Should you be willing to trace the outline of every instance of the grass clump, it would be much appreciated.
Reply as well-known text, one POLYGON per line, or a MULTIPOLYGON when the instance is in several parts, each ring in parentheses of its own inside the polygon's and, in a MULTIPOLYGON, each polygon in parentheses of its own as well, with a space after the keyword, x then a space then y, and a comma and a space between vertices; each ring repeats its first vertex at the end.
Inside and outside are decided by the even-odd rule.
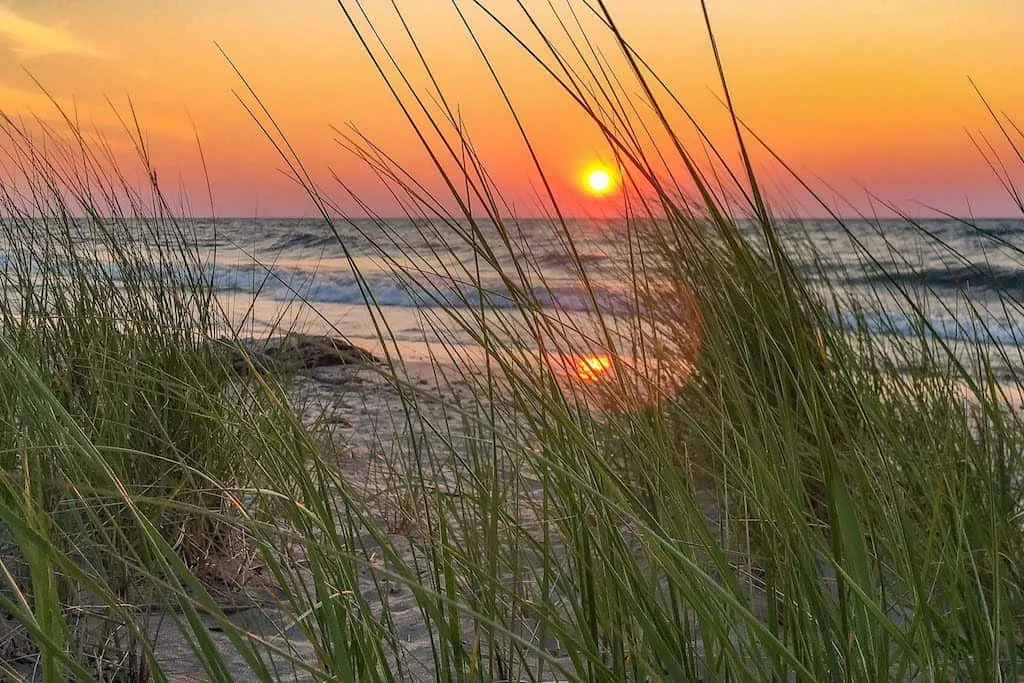
MULTIPOLYGON (((139 192, 98 144, 69 122, 64 135, 57 135, 42 122, 0 121, 7 161, 0 197, 0 238, 4 255, 0 286, 0 464, 0 566, 4 576, 0 608, 22 625, 8 629, 3 675, 17 678, 39 665, 44 680, 65 680, 63 676, 148 678, 158 666, 153 649, 161 609, 198 625, 195 602, 217 613, 210 591, 228 600, 260 553, 251 532, 243 529, 240 498, 263 481, 258 458, 269 446, 265 435, 284 415, 270 385, 256 386, 237 377, 228 348, 244 358, 244 348, 222 338, 225 322, 214 300, 210 272, 187 221, 175 218, 155 183, 139 192)), ((207 636, 192 640, 198 656, 215 663, 207 636)), ((296 452, 276 443, 279 454, 296 452)))
MULTIPOLYGON (((114 167, 102 178, 117 185, 89 186, 89 171, 104 161, 81 140, 63 144, 46 131, 35 132, 46 140, 31 139, 27 128, 8 120, 3 131, 21 164, 4 184, 0 223, 5 254, 0 331, 8 348, 4 411, 6 470, 29 476, 20 466, 24 454, 37 455, 55 468, 44 484, 47 511, 69 515, 66 528, 88 528, 81 506, 66 506, 70 485, 81 488, 79 495, 95 495, 109 484, 103 474, 80 468, 72 482, 61 482, 59 460, 50 456, 66 438, 31 413, 23 373, 32 373, 38 384, 34 400, 55 400, 86 441, 96 447, 129 495, 185 506, 210 507, 201 492, 213 481, 249 482, 248 459, 236 449, 225 402, 230 376, 214 344, 216 319, 210 284, 204 281, 196 251, 185 228, 168 215, 155 186, 150 197, 142 199, 114 167), (78 145, 92 156, 70 165, 78 145), (42 145, 48 148, 48 157, 38 156, 42 145)), ((169 506, 149 511, 163 532, 181 534, 190 544, 206 536, 209 530, 182 527, 189 515, 176 515, 169 506)), ((102 541, 90 554, 99 562, 113 550, 102 541)), ((130 542, 111 557, 131 549, 130 542)))

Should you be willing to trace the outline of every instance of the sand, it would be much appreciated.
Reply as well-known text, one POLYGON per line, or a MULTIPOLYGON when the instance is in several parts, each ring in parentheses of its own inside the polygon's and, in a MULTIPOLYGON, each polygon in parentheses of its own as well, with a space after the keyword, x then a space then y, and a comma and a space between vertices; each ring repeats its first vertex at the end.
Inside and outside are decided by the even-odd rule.
MULTIPOLYGON (((375 513, 397 546, 408 548, 407 536, 414 533, 415 520, 403 518, 412 511, 403 510, 391 485, 393 458, 408 457, 402 445, 409 442, 408 430, 403 417, 401 395, 380 371, 347 364, 301 370, 292 381, 290 394, 305 423, 318 436, 324 460, 375 504, 375 513)), ((414 680, 436 680, 429 633, 411 590, 395 582, 386 584, 389 609, 402 650, 403 663, 414 680)), ((315 666, 317 659, 312 646, 303 638, 298 629, 289 625, 287 614, 262 595, 263 604, 246 609, 233 610, 229 615, 232 622, 301 660, 315 666)), ((171 680, 190 681, 207 680, 174 620, 158 615, 163 622, 155 642, 158 658, 171 680)), ((235 680, 254 680, 254 674, 237 653, 220 626, 211 618, 205 618, 213 638, 223 652, 235 680)), ((429 363, 413 363, 405 368, 412 385, 428 395, 438 388, 429 363)), ((270 663, 280 681, 313 681, 317 678, 287 661, 288 657, 280 656, 270 663)), ((358 590, 376 615, 381 610, 381 596, 369 570, 362 570, 358 590)), ((430 420, 443 420, 439 404, 424 400, 422 404, 430 420)), ((369 565, 379 564, 371 541, 363 560, 369 565)))
MULTIPOLYGON (((403 409, 403 397, 381 367, 352 364, 315 365, 298 369, 287 387, 294 407, 317 440, 322 461, 335 470, 366 500, 369 511, 389 535, 389 541, 409 561, 416 539, 422 540, 420 515, 396 483, 404 479, 400 471, 410 463, 410 440, 423 437, 425 433, 412 434, 403 409)), ((291 622, 280 601, 281 594, 269 580, 254 573, 246 580, 237 579, 247 568, 230 566, 219 568, 229 574, 235 590, 215 594, 233 624, 285 654, 264 659, 280 681, 312 681, 318 679, 291 661, 295 660, 316 668, 318 661, 313 647, 291 622)), ((412 591, 398 581, 385 581, 384 592, 406 680, 437 680, 430 634, 412 591)), ((431 362, 407 362, 402 375, 408 380, 404 390, 417 393, 420 415, 428 430, 437 429, 457 442, 462 434, 462 420, 453 408, 471 392, 465 381, 440 381, 431 362)), ((148 632, 154 634, 155 652, 165 674, 173 681, 202 681, 209 680, 176 622, 181 616, 157 611, 148 614, 148 632)), ((381 568, 381 557, 373 540, 368 537, 357 589, 376 618, 382 611, 382 598, 371 567, 381 568)), ((235 650, 221 623, 206 615, 202 620, 235 680, 256 680, 252 670, 235 650)), ((448 448, 441 448, 442 456, 433 460, 432 483, 441 490, 454 489, 458 464, 448 448)), ((540 525, 525 504, 519 524, 539 536, 540 525)), ((28 659, 17 672, 33 681, 39 673, 28 659)), ((544 643, 551 657, 563 656, 556 643, 544 643)), ((531 496, 530 481, 521 482, 523 496, 531 496)), ((463 637, 468 644, 473 635, 467 623, 463 637)))
MULTIPOLYGON (((304 424, 316 435, 323 461, 372 502, 374 512, 397 547, 409 549, 408 538, 414 535, 416 520, 405 517, 415 513, 402 508, 391 483, 396 458, 407 457, 408 430, 403 416, 401 395, 379 366, 353 365, 350 358, 343 363, 299 368, 287 388, 304 424)), ((227 557, 216 570, 230 575, 231 587, 213 586, 210 590, 232 623, 287 654, 264 659, 280 681, 312 681, 317 679, 288 660, 293 659, 317 668, 317 658, 312 646, 292 623, 279 601, 282 593, 268 580, 256 575, 240 580, 245 566, 230 566, 233 560, 242 565, 252 560, 227 557)), ((435 680, 429 632, 410 589, 395 582, 389 582, 385 589, 406 672, 414 680, 435 680)), ((147 632, 153 635, 157 659, 170 681, 204 681, 209 679, 176 622, 181 617, 154 607, 143 618, 147 632)), ((42 680, 38 660, 24 626, 0 617, 0 680, 42 680)), ((255 675, 233 646, 223 627, 213 616, 202 615, 203 622, 222 655, 234 680, 255 680, 255 675)), ((405 369, 413 387, 424 396, 437 393, 437 384, 430 363, 410 363, 405 369)), ((368 568, 361 571, 358 589, 375 615, 381 612, 381 596, 368 568)), ((87 650, 113 660, 124 643, 96 642, 87 636, 87 650)), ((437 401, 423 400, 422 409, 429 422, 437 425, 446 419, 437 401)), ((371 542, 363 559, 367 566, 380 565, 371 542)), ((71 617, 73 630, 89 620, 71 617)), ((125 640, 126 629, 121 628, 119 637, 125 640)))

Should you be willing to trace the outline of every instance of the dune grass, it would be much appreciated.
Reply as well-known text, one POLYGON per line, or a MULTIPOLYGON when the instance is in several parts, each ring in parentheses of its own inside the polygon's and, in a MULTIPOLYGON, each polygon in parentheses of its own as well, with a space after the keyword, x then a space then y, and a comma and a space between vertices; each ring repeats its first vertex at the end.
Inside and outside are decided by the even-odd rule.
MULTIPOLYGON (((411 382, 371 288, 365 294, 389 361, 376 371, 394 392, 398 455, 390 463, 388 491, 403 520, 382 513, 370 494, 336 470, 276 379, 253 368, 240 380, 216 345, 222 322, 201 252, 153 186, 144 198, 99 154, 85 158, 34 143, 8 121, 8 154, 21 174, 0 204, 7 262, 0 373, 4 479, 0 503, 4 548, 0 607, 26 630, 43 680, 165 677, 142 604, 150 601, 177 623, 209 678, 356 680, 1011 680, 1021 677, 1023 424, 1007 396, 1020 387, 1019 377, 992 373, 993 335, 977 315, 977 341, 957 348, 928 326, 910 262, 896 269, 859 246, 858 234, 836 218, 836 233, 860 252, 864 268, 891 269, 892 279, 866 299, 848 299, 825 271, 804 273, 759 187, 742 125, 725 98, 737 138, 738 164, 710 145, 706 167, 681 143, 680 105, 619 34, 610 14, 579 6, 553 31, 534 16, 536 35, 509 34, 592 117, 623 165, 626 209, 620 243, 627 307, 610 313, 582 255, 580 239, 549 194, 550 224, 590 301, 589 316, 564 310, 444 91, 415 89, 406 76, 431 64, 401 65, 359 8, 342 3, 342 10, 407 113, 451 195, 434 196, 373 142, 351 133, 342 140, 399 198, 435 250, 415 246, 383 218, 347 222, 328 190, 317 188, 254 93, 247 105, 336 234, 355 229, 426 303, 424 324, 435 333, 437 391, 411 382), (271 640, 228 618, 200 565, 232 539, 253 551, 276 590, 292 641, 271 640), (104 652, 85 651, 78 616, 85 596, 128 636, 104 652), (390 607, 394 585, 410 593, 430 643, 426 661, 410 657, 401 634, 409 616, 390 607), (566 381, 562 358, 583 348, 603 350, 610 370, 600 382, 566 381), (910 337, 881 336, 871 322, 894 311, 917 323, 910 337), (477 343, 483 358, 466 358, 452 331, 477 343), (459 265, 444 257, 457 248, 475 256, 459 265), (437 282, 461 282, 456 302, 437 282), (598 48, 598 34, 618 49, 617 57, 598 48)), ((908 219, 906 227, 955 260, 954 249, 908 219)), ((977 231, 995 249, 1019 249, 977 231)), ((94 149, 80 136, 67 152, 94 149)), ((1017 312, 1020 305, 1005 294, 997 302, 1017 312)), ((473 14, 503 28, 499 15, 473 14)))
MULTIPOLYGON (((4 580, 0 603, 38 645, 38 675, 49 681, 65 680, 66 673, 84 678, 155 672, 148 611, 168 605, 196 620, 195 601, 217 608, 196 577, 208 578, 249 535, 238 523, 239 497, 263 480, 257 457, 269 446, 262 432, 275 421, 273 405, 237 380, 218 332, 221 322, 194 235, 171 213, 156 185, 137 190, 103 147, 70 123, 57 134, 42 122, 4 119, 2 127, 7 161, 0 199, 0 236, 4 253, 0 333, 4 362, 0 368, 3 477, 0 493, 3 520, 0 553, 4 580)), ((33 668, 37 647, 16 645, 19 635, 13 628, 4 633, 3 677, 16 677, 33 668)))

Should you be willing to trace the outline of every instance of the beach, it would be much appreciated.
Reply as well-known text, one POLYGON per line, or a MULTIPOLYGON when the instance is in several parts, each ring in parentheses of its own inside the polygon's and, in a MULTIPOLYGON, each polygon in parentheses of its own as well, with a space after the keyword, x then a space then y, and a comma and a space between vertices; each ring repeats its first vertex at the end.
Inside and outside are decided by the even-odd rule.
MULTIPOLYGON (((173 680, 207 680, 209 665, 197 657, 197 638, 213 648, 231 678, 311 681, 337 666, 328 657, 351 652, 323 632, 335 617, 345 620, 348 637, 376 649, 379 665, 416 681, 444 677, 437 651, 441 625, 446 643, 502 680, 560 680, 579 672, 574 611, 593 561, 614 573, 625 567, 643 577, 662 546, 672 558, 678 552, 648 511, 676 520, 689 540, 685 563, 713 587, 725 575, 757 624, 776 617, 766 582, 772 565, 758 521, 734 519, 732 468, 743 468, 734 446, 676 433, 667 417, 704 429, 696 420, 736 420, 726 412, 758 406, 755 420, 802 409, 788 385, 744 383, 716 387, 752 333, 747 314, 724 319, 707 302, 714 289, 695 290, 655 276, 641 288, 620 278, 629 244, 618 241, 614 225, 580 225, 587 257, 565 260, 556 241, 495 263, 490 276, 454 247, 441 262, 415 250, 382 266, 379 238, 356 255, 357 230, 342 252, 317 222, 277 221, 195 226, 197 275, 222 315, 205 323, 217 338, 189 352, 211 361, 216 395, 236 448, 209 504, 216 531, 176 540, 196 581, 188 602, 162 602, 142 576, 127 575, 129 593, 142 590, 117 617, 72 599, 71 633, 101 668, 157 666, 173 680), (510 267, 529 269, 530 292, 516 291, 501 272, 510 267), (260 249, 244 252, 230 232, 245 230, 260 249), (586 546, 605 543, 614 560, 592 556, 586 546), (152 661, 138 659, 137 637, 145 637, 152 661), (737 392, 730 402, 700 403, 724 391, 737 392), (130 637, 126 617, 141 631, 130 637)), ((793 258, 812 288, 822 284, 838 306, 814 324, 803 318, 806 350, 759 358, 754 345, 747 364, 805 362, 812 390, 837 407, 861 390, 833 371, 856 344, 869 344, 880 353, 858 410, 889 411, 886 401, 935 394, 953 430, 961 418, 972 439, 985 436, 985 411, 1001 409, 980 399, 965 368, 955 380, 948 363, 983 361, 1013 407, 1019 311, 995 306, 1015 283, 1012 257, 993 259, 982 234, 945 221, 931 226, 964 245, 977 244, 976 259, 955 269, 941 259, 871 269, 852 246, 843 252, 827 234, 794 221, 787 229, 818 237, 818 243, 793 240, 793 258), (946 352, 946 361, 928 360, 906 344, 946 352), (900 296, 920 303, 916 310, 900 305, 900 296)), ((828 519, 829 484, 818 465, 798 470, 802 516, 793 533, 804 542, 828 519)), ((160 258, 141 270, 86 242, 86 264, 104 274, 113 293, 134 286, 124 272, 174 278, 189 270, 160 258)), ((14 672, 34 681, 37 654, 26 630, 14 627, 1 639, 14 672)), ((850 440, 843 432, 790 436, 788 430, 808 430, 807 417, 795 417, 791 426, 761 433, 777 454, 800 454, 789 439, 850 440)), ((840 580, 828 559, 812 551, 826 600, 838 600, 840 580)), ((849 241, 893 239, 893 226, 860 225, 849 241)), ((1024 234, 1024 220, 985 225, 1000 240, 1024 234)), ((906 465, 864 450, 864 472, 906 465)), ((872 433, 888 425, 838 413, 851 430, 872 433)), ((396 222, 394 238, 407 246, 424 227, 396 222)), ((680 632, 695 653, 704 653, 706 634, 680 632)), ((650 577, 655 594, 680 580, 657 572, 650 577)), ((737 660, 754 667, 758 655, 748 651, 737 660)), ((138 334, 128 325, 109 340, 138 334)), ((691 601, 678 618, 689 619, 697 607, 691 601)), ((900 429, 871 438, 903 439, 900 429)), ((210 468, 227 454, 214 448, 210 468)))
POLYGON ((1024 132, 1012 34, 1017 7, 860 7, 865 3, 669 3, 648 1, 295 3, 295 7, 230 0, 184 9, 169 3, 0 3, 0 154, 0 683, 235 681, 529 683, 1024 680, 1024 132))

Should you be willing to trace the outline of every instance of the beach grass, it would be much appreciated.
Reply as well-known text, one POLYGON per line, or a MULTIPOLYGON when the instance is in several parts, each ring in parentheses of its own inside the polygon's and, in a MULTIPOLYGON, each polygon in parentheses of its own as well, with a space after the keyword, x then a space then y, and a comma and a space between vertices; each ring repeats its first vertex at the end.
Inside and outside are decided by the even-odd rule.
POLYGON ((17 628, 5 633, 4 676, 19 676, 17 667, 37 657, 43 680, 65 680, 64 675, 103 678, 117 671, 139 673, 155 669, 147 611, 166 605, 195 620, 195 601, 217 609, 198 577, 217 582, 217 566, 251 535, 239 523, 240 497, 264 480, 259 465, 260 450, 270 446, 262 433, 274 422, 274 404, 238 380, 229 361, 231 340, 222 340, 212 286, 193 234, 173 215, 155 185, 136 188, 103 148, 70 123, 59 135, 40 122, 3 119, 2 130, 9 160, 0 203, 0 239, 4 244, 1 395, 3 429, 2 539, 3 607, 40 647, 19 647, 17 628))
MULTIPOLYGON (((223 348, 245 353, 240 339, 226 339, 203 252, 153 184, 140 193, 99 153, 83 165, 72 152, 93 148, 79 135, 65 154, 8 121, 7 142, 20 175, 0 204, 7 257, 0 374, 5 478, 0 503, 4 547, 0 607, 26 632, 41 679, 167 679, 150 618, 155 612, 175 622, 200 670, 211 679, 410 680, 1013 680, 1022 676, 1022 421, 1014 399, 1021 379, 993 373, 994 334, 977 314, 976 341, 954 345, 929 326, 909 262, 866 298, 847 297, 824 268, 809 275, 796 265, 796 244, 767 204, 745 144, 750 140, 721 85, 736 138, 710 147, 711 168, 697 164, 675 123, 680 108, 599 4, 533 36, 510 34, 603 132, 623 167, 624 226, 619 253, 628 306, 607 311, 571 224, 548 195, 549 222, 590 301, 587 316, 563 309, 444 91, 412 88, 405 74, 431 64, 402 65, 365 14, 343 3, 341 9, 423 139, 449 195, 430 194, 377 144, 351 133, 342 140, 400 199, 435 251, 417 249, 383 217, 348 222, 331 192, 314 184, 254 92, 244 101, 336 235, 355 229, 424 302, 424 326, 437 336, 427 385, 414 381, 367 282, 367 311, 377 322, 385 363, 364 368, 395 396, 379 439, 391 452, 379 490, 343 475, 282 378, 248 363, 239 377, 223 348), (288 638, 273 639, 233 619, 204 562, 226 547, 243 549, 267 585, 288 638), (86 650, 85 603, 127 635, 104 651, 86 650), (882 335, 874 321, 896 312, 915 323, 910 335, 882 335), (437 288, 438 276, 463 283, 460 302, 437 288), (471 359, 452 339, 453 329, 481 350, 471 359), (618 49, 617 62, 596 47, 598 31, 618 49), (458 248, 475 257, 458 265, 442 257, 458 248), (636 113, 641 104, 656 113, 654 125, 636 113), (426 645, 411 654, 410 632, 426 645)), ((835 233, 874 270, 892 269, 858 244, 858 234, 835 217, 835 233)), ((908 217, 905 227, 955 258, 954 249, 908 217)), ((964 220, 993 249, 1017 250, 964 220)), ((501 17, 475 14, 501 29, 501 17)))

